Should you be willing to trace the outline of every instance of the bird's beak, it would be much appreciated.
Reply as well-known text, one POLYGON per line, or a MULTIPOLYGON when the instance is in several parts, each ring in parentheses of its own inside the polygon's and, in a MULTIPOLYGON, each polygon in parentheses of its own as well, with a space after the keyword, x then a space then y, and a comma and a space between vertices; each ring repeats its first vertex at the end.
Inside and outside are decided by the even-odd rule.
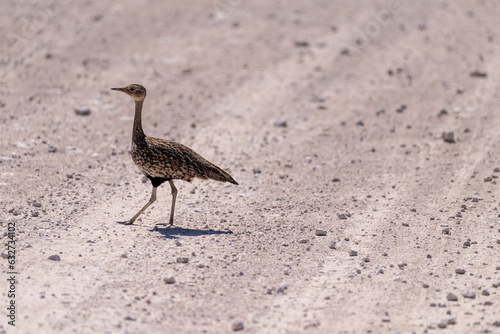
POLYGON ((125 88, 111 88, 111 90, 115 90, 125 92, 125 88))

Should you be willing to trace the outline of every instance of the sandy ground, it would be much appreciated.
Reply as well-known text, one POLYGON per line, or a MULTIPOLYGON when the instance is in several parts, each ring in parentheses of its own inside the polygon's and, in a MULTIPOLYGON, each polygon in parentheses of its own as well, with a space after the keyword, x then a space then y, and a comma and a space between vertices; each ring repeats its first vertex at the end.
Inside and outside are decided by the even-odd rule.
POLYGON ((248 0, 182 1, 3 1, 0 13, 0 208, 5 258, 9 241, 15 240, 15 265, 10 269, 8 259, 0 259, 2 271, 0 332, 15 333, 229 333, 242 324, 245 333, 500 333, 500 218, 498 186, 500 110, 500 5, 491 0, 281 1, 248 0), (181 141, 226 170, 241 184, 237 186, 210 181, 176 182, 179 192, 174 228, 155 225, 168 220, 171 199, 168 184, 159 188, 158 201, 132 226, 119 225, 115 222, 129 218, 149 200, 151 189, 129 157, 133 111, 132 99, 109 88, 140 82, 148 89, 143 120, 146 135, 181 141), (15 328, 8 324, 7 309, 13 299, 16 306, 15 328), (8 296, 12 270, 16 279, 14 299, 8 296), (90 116, 76 115, 75 107, 90 108, 90 116), (442 132, 453 131, 453 142, 443 141, 442 132), (317 226, 326 230, 326 236, 315 236, 317 226), (172 285, 163 282, 168 276, 176 280, 172 285), (178 257, 186 257, 189 263, 177 263, 178 257), (15 224, 15 236, 7 230, 15 224), (60 262, 48 259, 58 254, 60 262))

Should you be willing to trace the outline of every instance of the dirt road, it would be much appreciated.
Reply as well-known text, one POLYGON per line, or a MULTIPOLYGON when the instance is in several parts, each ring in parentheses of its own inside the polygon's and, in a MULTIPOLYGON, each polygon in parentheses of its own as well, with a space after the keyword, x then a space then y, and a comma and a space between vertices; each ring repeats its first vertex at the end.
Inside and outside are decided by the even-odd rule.
POLYGON ((500 231, 499 190, 500 6, 493 1, 268 1, 224 0, 188 2, 118 1, 47 1, 17 2, 5 0, 0 15, 0 221, 4 232, 1 333, 227 333, 239 330, 244 333, 500 333, 500 231), (143 118, 145 134, 180 141, 230 173, 240 186, 198 180, 188 183, 179 180, 175 227, 156 226, 169 218, 170 187, 160 187, 157 200, 132 227, 115 223, 129 218, 149 199, 151 187, 135 167, 129 154, 134 106, 130 98, 109 88, 140 82, 148 89, 143 118), (9 265, 8 246, 15 246, 15 260, 9 265), (14 301, 14 328, 6 308, 14 301), (14 296, 10 297, 8 280, 15 275, 14 296), (91 110, 89 115, 78 114, 75 110, 91 110), (327 235, 315 235, 319 226, 327 235))

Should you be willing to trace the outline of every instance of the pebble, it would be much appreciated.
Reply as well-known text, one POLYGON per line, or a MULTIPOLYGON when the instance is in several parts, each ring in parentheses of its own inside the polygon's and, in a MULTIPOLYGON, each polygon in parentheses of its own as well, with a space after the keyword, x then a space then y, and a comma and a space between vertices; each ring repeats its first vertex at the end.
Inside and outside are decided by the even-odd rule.
POLYGON ((187 263, 189 262, 189 258, 187 257, 178 257, 176 260, 177 263, 187 263))
POLYGON ((175 277, 171 276, 168 276, 163 278, 163 282, 167 284, 171 284, 175 283, 176 279, 175 281, 175 277))
POLYGON ((55 254, 56 255, 52 255, 48 257, 49 260, 56 261, 60 261, 61 259, 59 255, 55 254))
POLYGON ((239 319, 235 319, 232 323, 232 330, 235 331, 240 331, 244 329, 244 325, 243 321, 239 319))
POLYGON ((283 127, 283 128, 287 127, 287 120, 282 118, 279 119, 274 122, 274 125, 277 127, 283 127))
POLYGON ((260 174, 261 173, 261 169, 257 167, 256 167, 252 169, 254 175, 255 174, 260 174))
POLYGON ((343 220, 347 219, 347 217, 345 213, 337 213, 338 220, 339 219, 343 220))
POLYGON ((382 317, 382 321, 385 322, 390 322, 390 317, 388 315, 384 315, 386 316, 382 317))
POLYGON ((408 222, 404 222, 403 221, 402 226, 409 227, 409 223, 408 222))
POLYGON ((500 327, 500 320, 498 320, 494 322, 493 325, 493 326, 498 327, 500 327))
POLYGON ((442 132, 442 139, 446 142, 451 143, 455 143, 456 141, 455 135, 453 131, 442 132))
POLYGON ((470 73, 471 78, 472 77, 477 78, 483 78, 487 77, 487 72, 481 69, 477 69, 470 73))
POLYGON ((482 295, 485 296, 489 296, 490 294, 490 292, 486 289, 482 291, 482 295))
POLYGON ((463 268, 457 268, 456 270, 455 268, 455 273, 460 274, 465 274, 466 272, 467 271, 463 268))
POLYGON ((488 176, 484 178, 484 182, 491 182, 492 181, 492 177, 490 176, 488 176))
POLYGON ((461 294, 465 297, 464 298, 474 299, 476 298, 476 294, 474 292, 470 291, 466 291, 461 294))
POLYGON ((438 328, 442 328, 442 329, 447 327, 447 322, 446 320, 442 320, 438 322, 437 325, 438 328))
POLYGON ((33 205, 35 207, 41 207, 42 206, 40 202, 34 202, 33 205))
POLYGON ((57 152, 57 148, 53 146, 49 146, 48 151, 49 153, 53 153, 57 152))
POLYGON ((330 241, 329 248, 332 249, 336 249, 336 241, 332 241, 331 243, 330 241))
POLYGON ((500 167, 495 167, 493 171, 496 172, 500 172, 500 167))
POLYGON ((126 252, 124 253, 123 253, 119 256, 122 258, 127 258, 128 256, 126 252))
POLYGON ((367 263, 371 261, 370 260, 369 256, 365 256, 362 260, 367 263))
POLYGON ((284 293, 287 288, 288 290, 288 285, 286 284, 282 284, 282 286, 281 284, 277 290, 277 293, 281 293, 282 295, 284 293))
POLYGON ((500 265, 499 265, 495 267, 495 270, 500 270, 500 265))
POLYGON ((359 255, 358 254, 358 252, 354 250, 350 249, 352 250, 349 250, 349 254, 351 257, 359 255))
POLYGON ((455 316, 450 316, 452 315, 448 316, 446 320, 448 325, 455 325, 457 322, 457 320, 455 316))
POLYGON ((39 212, 38 211, 34 211, 31 213, 32 217, 38 217, 39 216, 39 212))
POLYGON ((317 227, 315 231, 315 235, 318 236, 325 236, 327 235, 327 231, 321 227, 317 227))
POLYGON ((332 182, 340 182, 340 179, 338 177, 334 177, 332 180, 332 182))
POLYGON ((81 116, 86 116, 90 115, 91 111, 90 108, 83 106, 78 106, 74 108, 75 114, 81 116))
POLYGON ((7 254, 9 254, 7 250, 3 250, 5 251, 2 251, 1 256, 2 258, 7 259, 9 255, 7 254))
POLYGON ((451 292, 449 294, 448 292, 447 299, 449 301, 457 301, 458 299, 457 295, 451 292))
POLYGON ((423 283, 422 286, 424 288, 429 288, 429 284, 427 283, 423 283))
POLYGON ((304 244, 308 242, 308 239, 302 238, 304 239, 301 239, 297 242, 304 244))

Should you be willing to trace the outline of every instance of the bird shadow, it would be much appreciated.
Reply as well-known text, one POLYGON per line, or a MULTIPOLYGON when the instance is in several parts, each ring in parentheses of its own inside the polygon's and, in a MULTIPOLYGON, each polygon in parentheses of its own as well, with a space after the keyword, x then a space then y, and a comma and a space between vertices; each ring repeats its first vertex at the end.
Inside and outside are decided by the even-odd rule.
POLYGON ((194 229, 178 227, 174 226, 160 227, 156 224, 155 228, 151 229, 150 232, 155 232, 161 234, 164 238, 169 239, 177 239, 181 236, 186 236, 195 237, 205 235, 215 235, 230 234, 234 233, 230 230, 226 231, 222 231, 210 229, 194 229))

